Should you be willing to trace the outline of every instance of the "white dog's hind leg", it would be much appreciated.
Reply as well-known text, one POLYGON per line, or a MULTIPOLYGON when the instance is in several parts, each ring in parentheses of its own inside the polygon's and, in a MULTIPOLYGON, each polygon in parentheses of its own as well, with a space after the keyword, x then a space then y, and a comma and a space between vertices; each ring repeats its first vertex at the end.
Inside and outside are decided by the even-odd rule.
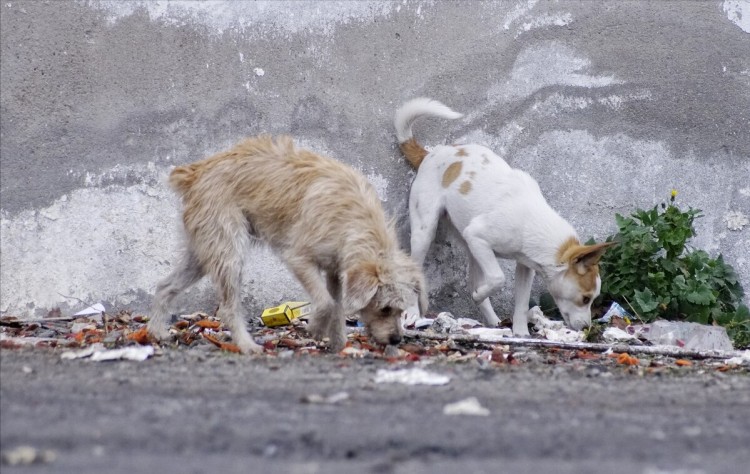
POLYGON ((529 336, 527 314, 529 307, 529 300, 535 271, 517 261, 516 265, 515 276, 514 301, 514 311, 512 323, 513 334, 516 336, 529 336))
MULTIPOLYGON (((484 324, 489 327, 496 327, 500 321, 491 305, 489 298, 487 298, 478 303, 478 305, 484 324)), ((481 283, 482 277, 480 267, 471 254, 469 254, 468 273, 470 285, 472 292, 476 290, 481 283)))
POLYGON ((479 267, 483 276, 482 282, 473 290, 472 297, 475 302, 479 303, 486 299, 493 293, 503 286, 505 282, 505 276, 500 267, 494 252, 490 244, 484 239, 476 234, 476 230, 474 225, 470 225, 464 230, 462 235, 465 241, 469 250, 479 267))
MULTIPOLYGON (((439 199, 420 199, 414 189, 409 203, 410 207, 411 249, 411 257, 416 264, 421 268, 423 268, 425 258, 434 239, 442 210, 442 204, 439 199)), ((414 303, 405 310, 402 321, 414 319, 414 316, 421 316, 417 298, 414 303)))

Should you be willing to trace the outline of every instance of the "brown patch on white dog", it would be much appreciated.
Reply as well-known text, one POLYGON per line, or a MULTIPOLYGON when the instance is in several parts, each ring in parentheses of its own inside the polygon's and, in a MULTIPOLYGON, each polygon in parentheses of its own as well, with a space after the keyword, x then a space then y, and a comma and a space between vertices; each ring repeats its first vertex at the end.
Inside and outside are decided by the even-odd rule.
POLYGON ((445 188, 449 187, 459 176, 461 172, 462 168, 462 162, 458 161, 449 165, 446 169, 443 174, 442 181, 442 186, 445 188))
POLYGON ((399 145, 400 149, 406 158, 409 163, 416 169, 418 169, 428 152, 413 138, 399 145))
POLYGON ((464 195, 468 194, 471 190, 472 186, 471 182, 467 180, 467 181, 462 182, 462 183, 459 188, 459 192, 464 195))
POLYGON ((468 156, 468 154, 464 148, 459 148, 456 154, 456 156, 461 157, 468 156))
POLYGON ((612 242, 607 242, 591 245, 580 245, 580 242, 574 238, 569 238, 562 244, 558 250, 558 259, 560 263, 567 263, 569 267, 567 274, 572 277, 577 281, 579 287, 583 293, 593 294, 596 290, 599 273, 598 263, 606 249, 616 243, 612 242))
POLYGON ((244 353, 263 351, 248 334, 241 304, 242 271, 245 251, 255 242, 265 242, 280 256, 308 293, 313 303, 313 317, 308 328, 319 340, 328 336, 330 349, 335 352, 345 347, 345 317, 359 314, 367 330, 378 343, 395 344, 401 340, 400 314, 416 300, 425 311, 427 306, 422 270, 399 248, 393 224, 387 220, 375 190, 360 173, 337 161, 295 147, 290 137, 261 136, 243 141, 230 150, 192 164, 178 167, 170 175, 170 184, 182 197, 186 247, 181 260, 170 275, 158 284, 148 331, 159 339, 168 337, 168 306, 176 296, 207 274, 213 280, 220 298, 218 316, 230 330, 234 341, 244 353))

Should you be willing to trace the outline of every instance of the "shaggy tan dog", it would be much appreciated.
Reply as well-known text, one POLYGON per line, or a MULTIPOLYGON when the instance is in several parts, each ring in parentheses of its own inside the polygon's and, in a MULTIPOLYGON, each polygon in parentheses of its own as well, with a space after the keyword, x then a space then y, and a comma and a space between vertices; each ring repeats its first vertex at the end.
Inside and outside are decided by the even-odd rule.
POLYGON ((231 331, 235 342, 244 353, 262 351, 261 347, 248 335, 241 305, 241 278, 245 252, 253 242, 265 242, 279 255, 309 294, 315 310, 308 329, 318 340, 328 336, 330 350, 339 351, 345 344, 345 317, 358 313, 369 334, 381 344, 398 344, 402 336, 400 318, 403 311, 417 300, 423 312, 427 305, 422 271, 399 247, 393 225, 387 221, 375 190, 361 174, 339 162, 295 147, 290 137, 261 136, 243 141, 230 150, 192 164, 174 168, 169 183, 182 197, 187 245, 183 257, 172 273, 157 286, 149 332, 157 338, 168 338, 167 309, 175 296, 207 274, 213 279, 220 299, 218 316, 231 331))

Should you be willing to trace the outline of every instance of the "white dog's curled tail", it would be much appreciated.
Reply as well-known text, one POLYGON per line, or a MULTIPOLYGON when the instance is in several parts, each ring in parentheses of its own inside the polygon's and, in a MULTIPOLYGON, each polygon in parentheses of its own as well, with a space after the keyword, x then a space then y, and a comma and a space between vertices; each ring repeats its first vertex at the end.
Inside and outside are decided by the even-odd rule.
POLYGON ((402 152, 410 163, 417 169, 427 154, 426 150, 420 145, 416 141, 413 137, 412 126, 415 121, 423 116, 431 116, 448 119, 456 119, 460 118, 464 115, 454 111, 447 106, 438 101, 423 97, 413 99, 405 103, 396 111, 394 119, 394 124, 399 145, 402 152))

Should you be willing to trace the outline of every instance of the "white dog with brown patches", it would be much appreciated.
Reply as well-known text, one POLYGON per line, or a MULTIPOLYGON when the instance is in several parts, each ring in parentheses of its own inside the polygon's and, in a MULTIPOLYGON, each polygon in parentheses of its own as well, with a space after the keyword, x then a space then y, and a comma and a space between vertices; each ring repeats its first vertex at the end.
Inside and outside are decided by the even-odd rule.
POLYGON ((526 172, 512 168, 500 157, 484 146, 474 144, 464 145, 438 146, 428 152, 413 138, 412 125, 420 117, 429 116, 455 120, 463 116, 439 102, 425 98, 417 98, 406 103, 396 112, 394 121, 400 147, 406 158, 418 171, 410 192, 411 250, 412 258, 422 266, 440 219, 445 213, 465 244, 469 254, 468 277, 474 299, 486 324, 493 327, 500 322, 488 298, 504 284, 505 278, 496 258, 516 259, 514 302, 512 325, 514 336, 529 335, 527 316, 534 273, 541 274, 566 323, 577 331, 591 324, 591 302, 599 294, 601 285, 598 262, 609 243, 582 245, 573 227, 547 204, 536 181, 526 172))

